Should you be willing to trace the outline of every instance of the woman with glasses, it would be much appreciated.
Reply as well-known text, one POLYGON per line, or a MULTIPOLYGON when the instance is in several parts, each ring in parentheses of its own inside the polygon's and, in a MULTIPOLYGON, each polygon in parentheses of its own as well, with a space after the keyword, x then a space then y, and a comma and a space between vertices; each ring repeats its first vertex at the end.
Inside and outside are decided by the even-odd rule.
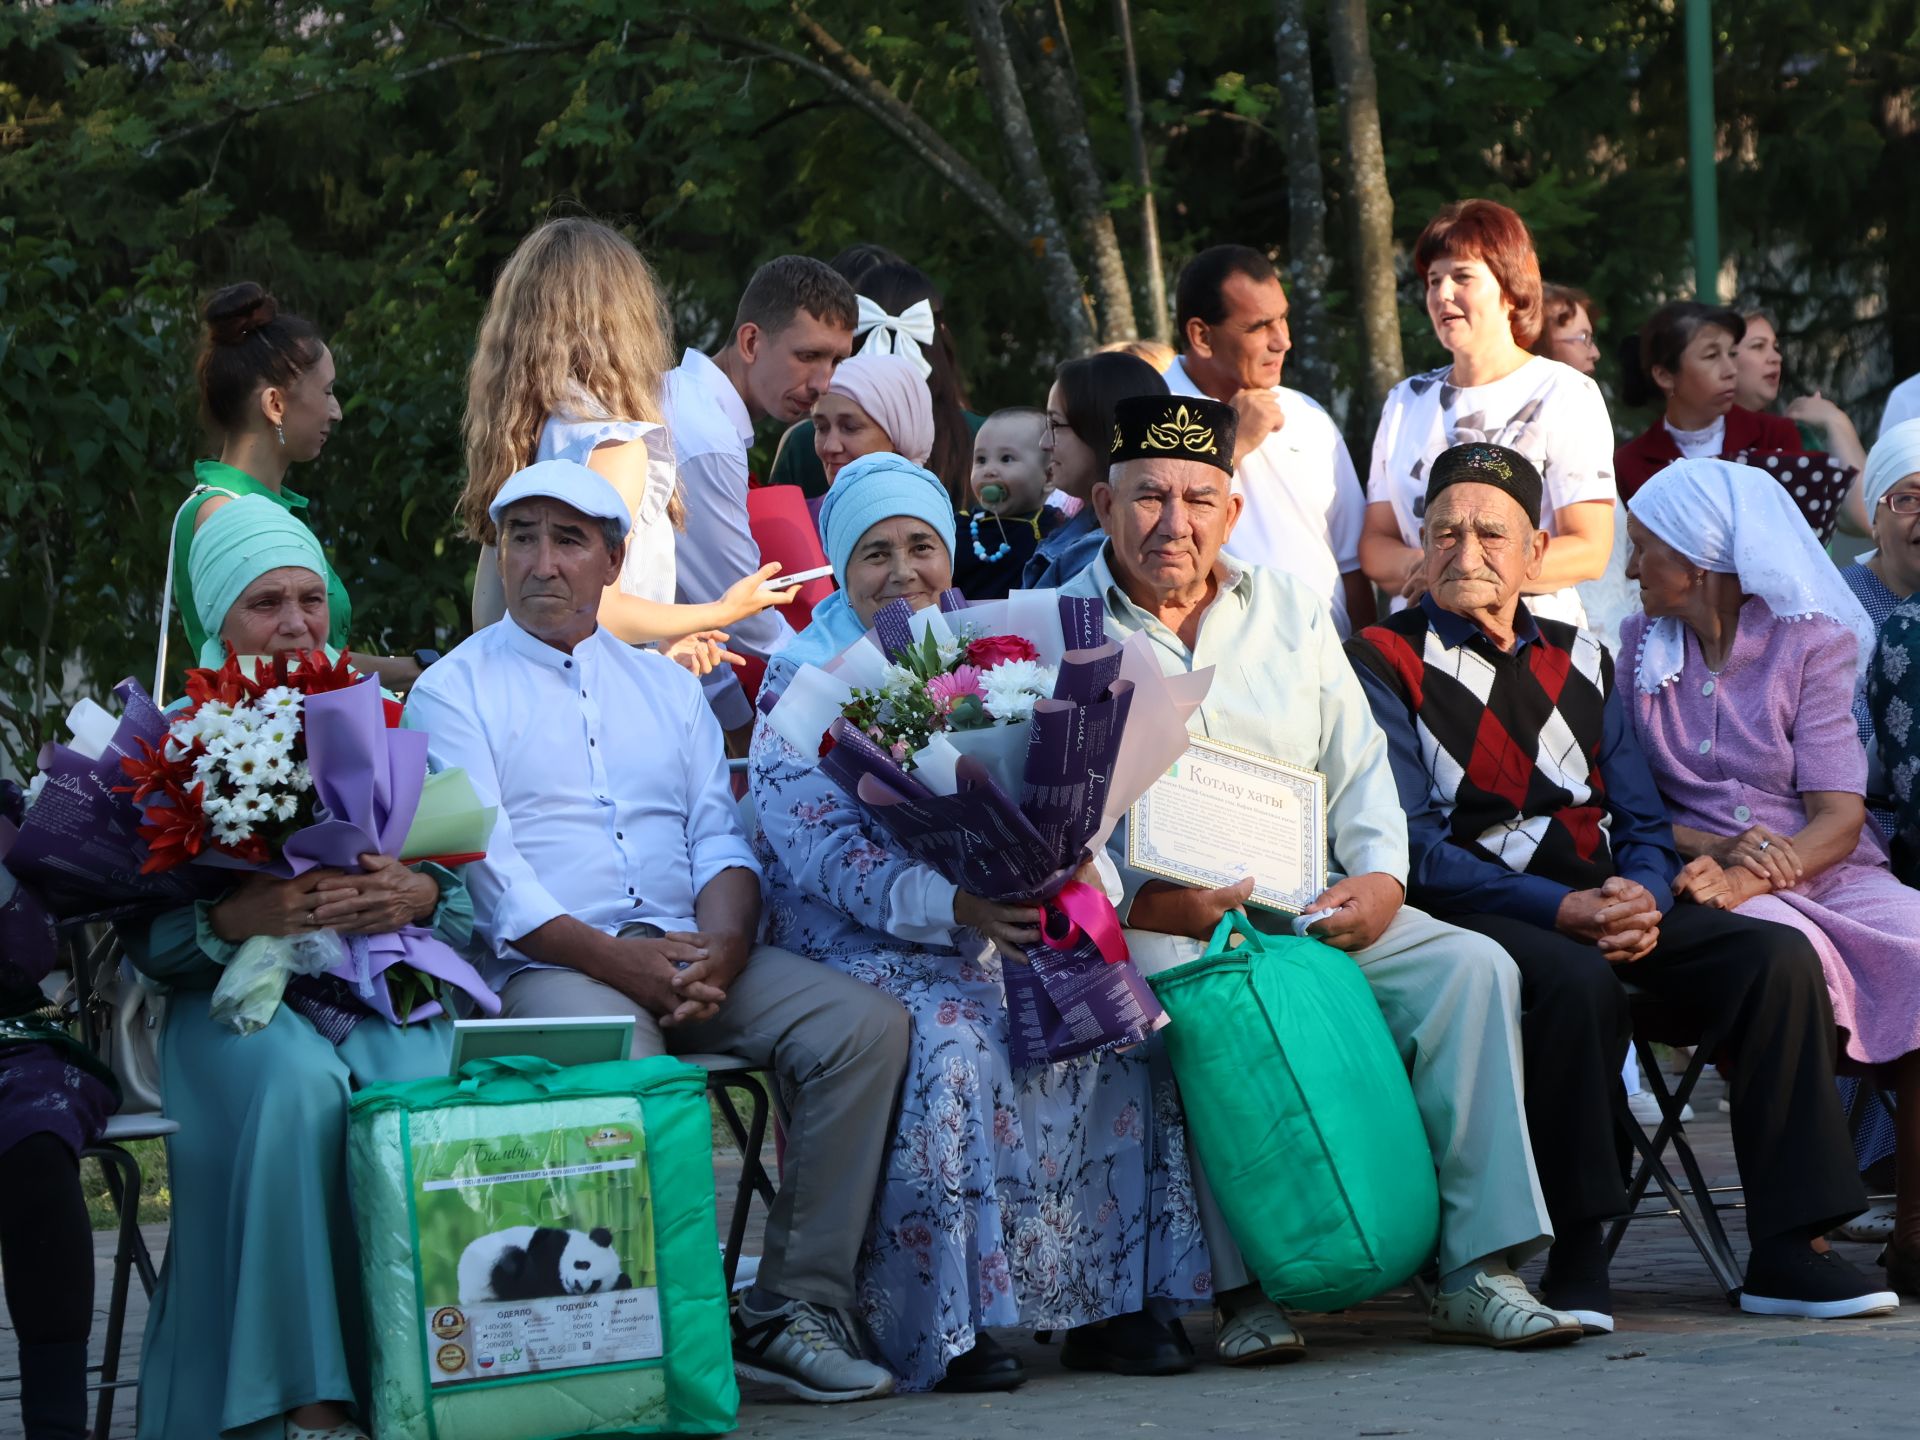
POLYGON ((1546 283, 1542 293, 1543 322, 1540 333, 1530 347, 1532 353, 1561 362, 1590 377, 1595 374, 1600 353, 1596 340, 1599 313, 1589 295, 1575 287, 1546 283))
MULTIPOLYGON (((1867 458, 1861 489, 1875 548, 1841 570, 1841 575, 1886 642, 1889 617, 1920 590, 1920 420, 1901 423, 1882 435, 1867 458)), ((1893 689, 1883 682, 1907 679, 1908 660, 1884 655, 1871 673, 1869 690, 1855 698, 1854 713, 1869 760, 1868 793, 1870 815, 1888 841, 1896 841, 1901 829, 1894 791, 1888 784, 1892 767, 1883 767, 1870 701, 1873 676, 1882 677, 1883 699, 1893 699, 1893 689)), ((1920 732, 1910 732, 1902 725, 1896 744, 1903 758, 1920 752, 1920 732)), ((1920 839, 1920 824, 1915 824, 1915 837, 1920 839)), ((1910 769, 1907 790, 1913 794, 1910 769)))
POLYGON ((1091 504, 1092 487, 1107 476, 1106 458, 1112 446, 1114 406, 1122 399, 1168 392, 1165 380, 1149 361, 1127 353, 1103 352, 1062 363, 1046 399, 1047 428, 1041 441, 1047 479, 1053 491, 1081 502, 1076 512, 1042 539, 1024 567, 1023 588, 1057 588, 1077 576, 1097 555, 1106 538, 1091 504))

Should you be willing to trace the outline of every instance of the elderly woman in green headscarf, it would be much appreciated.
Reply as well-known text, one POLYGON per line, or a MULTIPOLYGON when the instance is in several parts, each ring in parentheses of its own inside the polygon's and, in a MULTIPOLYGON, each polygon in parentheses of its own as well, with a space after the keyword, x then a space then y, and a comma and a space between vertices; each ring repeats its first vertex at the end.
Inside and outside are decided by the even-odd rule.
MULTIPOLYGON (((147 1322, 138 1433, 142 1440, 187 1436, 283 1440, 365 1440, 351 1414, 367 1383, 359 1272, 346 1186, 345 1141, 348 1095, 361 1085, 445 1072, 451 1027, 445 1018, 399 1027, 363 1008, 345 985, 328 977, 295 977, 269 1025, 244 1038, 210 1018, 210 993, 224 966, 247 938, 328 928, 342 934, 379 934, 420 923, 458 950, 471 934, 471 909, 463 883, 436 865, 414 870, 375 854, 361 859, 364 874, 320 868, 288 881, 249 872, 223 896, 119 927, 133 964, 171 990, 159 1047, 165 1110, 182 1128, 167 1141, 174 1203, 171 1240, 147 1322)), ((325 647, 329 625, 325 563, 318 543, 298 520, 264 498, 244 496, 210 514, 192 539, 192 593, 209 637, 199 661, 218 666, 230 647, 241 656, 325 647)))

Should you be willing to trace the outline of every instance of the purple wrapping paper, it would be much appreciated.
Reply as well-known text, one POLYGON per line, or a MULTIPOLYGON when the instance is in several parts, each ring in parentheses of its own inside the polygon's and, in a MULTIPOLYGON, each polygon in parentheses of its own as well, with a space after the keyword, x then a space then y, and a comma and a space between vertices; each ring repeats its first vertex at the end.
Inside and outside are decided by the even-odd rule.
MULTIPOLYGON (((422 732, 387 728, 379 684, 371 677, 343 689, 308 697, 303 708, 307 762, 314 781, 316 822, 289 835, 278 860, 264 867, 251 867, 222 854, 206 862, 224 868, 260 869, 286 879, 323 866, 355 873, 362 853, 397 856, 415 814, 427 771, 427 736, 422 732)), ((385 972, 399 962, 467 993, 485 1014, 498 1014, 500 1001, 468 963, 424 927, 410 926, 383 935, 339 937, 345 954, 341 964, 328 973, 347 983, 360 1001, 391 1023, 422 1021, 443 1013, 442 1005, 429 1001, 405 1017, 395 1015, 385 972)))
POLYGON ((187 866, 146 876, 138 873, 148 854, 138 829, 142 816, 128 795, 114 792, 128 782, 119 760, 138 755, 140 739, 158 747, 166 735, 167 721, 138 684, 129 677, 114 687, 123 711, 112 742, 97 760, 54 742, 43 748, 39 762, 49 779, 10 843, 0 838, 0 859, 54 917, 65 920, 104 920, 150 913, 211 896, 222 887, 216 878, 187 866))
MULTIPOLYGON (((835 744, 821 762, 829 777, 858 799, 901 849, 971 893, 1004 903, 1042 902, 1057 894, 1087 860, 1086 842, 1099 826, 1114 751, 1125 725, 1131 687, 1116 683, 1119 650, 1104 639, 1102 605, 1097 599, 1061 598, 1061 618, 1071 646, 1052 699, 1035 707, 1018 805, 968 756, 957 762, 958 793, 934 796, 868 737, 843 719, 831 728, 835 744)), ((1004 966, 1009 1011, 1011 1059, 1018 1066, 1063 1059, 1141 1041, 1166 1020, 1164 1012, 1131 963, 1109 964, 1084 935, 1067 951, 1041 943, 1026 947, 1027 967, 1004 966)), ((875 616, 875 630, 890 656, 907 643, 908 606, 897 601, 875 616)), ((941 609, 956 609, 948 594, 941 609)))
MULTIPOLYGON (((187 865, 145 876, 138 873, 148 854, 137 828, 144 817, 129 795, 114 790, 129 783, 118 761, 139 754, 138 739, 158 747, 169 722, 131 678, 114 687, 123 715, 109 748, 95 761, 56 743, 41 754, 49 779, 16 835, 0 821, 0 859, 46 909, 62 919, 125 918, 217 896, 230 883, 219 872, 252 869, 287 879, 322 865, 357 872, 361 853, 398 854, 418 805, 427 769, 427 735, 388 728, 377 682, 370 678, 347 688, 307 697, 304 708, 308 765, 314 779, 317 822, 291 834, 276 861, 260 867, 214 851, 187 865)), ((395 1023, 433 1018, 443 1007, 431 1002, 405 1017, 395 1016, 384 971, 401 961, 472 996, 481 1011, 497 1015, 501 1003, 469 964, 424 927, 409 927, 388 935, 340 937, 344 959, 334 971, 372 1011, 395 1023)), ((19 916, 10 906, 0 914, 10 941, 19 916)))

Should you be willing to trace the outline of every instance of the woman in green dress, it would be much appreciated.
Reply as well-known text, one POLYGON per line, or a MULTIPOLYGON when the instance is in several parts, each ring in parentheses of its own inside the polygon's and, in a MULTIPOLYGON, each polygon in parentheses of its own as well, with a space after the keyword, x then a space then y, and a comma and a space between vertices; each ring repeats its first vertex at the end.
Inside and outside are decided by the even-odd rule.
MULTIPOLYGON (((443 1018, 398 1027, 361 1006, 348 988, 329 977, 298 977, 266 1028, 243 1038, 210 1017, 210 991, 243 940, 327 928, 341 934, 381 934, 417 923, 458 950, 471 930, 471 909, 463 883, 450 871, 369 856, 358 875, 322 868, 287 881, 249 872, 222 896, 119 927, 132 963, 169 990, 159 1048, 165 1110, 182 1128, 167 1141, 173 1202, 171 1238, 147 1323, 137 1435, 142 1439, 366 1440, 350 1416, 366 1378, 359 1267, 346 1186, 345 1141, 348 1096, 362 1084, 442 1073, 449 1055, 450 1025, 443 1018)), ((209 654, 320 648, 334 634, 325 559, 313 535, 284 507, 250 494, 209 515, 193 537, 187 575, 209 654)))
MULTIPOLYGON (((202 653, 210 632, 194 596, 189 555, 195 531, 219 508, 242 496, 261 496, 302 520, 309 501, 284 483, 290 466, 318 458, 342 412, 334 393, 335 365, 331 352, 309 321, 282 309, 264 288, 249 280, 218 290, 204 307, 205 331, 196 367, 203 423, 220 444, 219 458, 195 463, 193 491, 173 518, 169 569, 173 606, 179 611, 191 652, 202 653)), ((348 593, 322 552, 320 575, 325 580, 330 616, 328 643, 343 650, 352 619, 348 593)), ((384 686, 401 691, 418 679, 419 666, 412 658, 353 655, 355 667, 379 675, 384 686)))

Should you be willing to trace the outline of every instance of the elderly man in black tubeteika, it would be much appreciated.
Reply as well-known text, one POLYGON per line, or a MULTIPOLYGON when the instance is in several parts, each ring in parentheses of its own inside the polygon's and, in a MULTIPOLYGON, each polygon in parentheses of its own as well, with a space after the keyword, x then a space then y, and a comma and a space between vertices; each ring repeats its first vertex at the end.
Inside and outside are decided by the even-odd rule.
POLYGON ((1537 1166, 1556 1234, 1542 1286, 1543 1299, 1599 1331, 1613 1328, 1601 1222, 1626 1205, 1613 1144, 1613 1106, 1630 1026, 1622 980, 1662 994, 1725 1026, 1735 1151, 1746 1189, 1751 1251, 1741 1303, 1748 1312, 1829 1318, 1893 1308, 1897 1297, 1872 1285, 1818 1237, 1865 1206, 1834 1087, 1835 1028, 1817 955, 1795 930, 1674 899, 1679 862, 1665 808, 1631 732, 1606 648, 1567 624, 1533 618, 1519 598, 1547 548, 1538 524, 1542 480, 1525 457, 1502 446, 1478 444, 1450 448, 1431 469, 1423 536, 1429 593, 1420 604, 1363 631, 1347 647, 1383 731, 1409 824, 1409 901, 1500 942, 1521 969, 1527 1104, 1537 1166))

